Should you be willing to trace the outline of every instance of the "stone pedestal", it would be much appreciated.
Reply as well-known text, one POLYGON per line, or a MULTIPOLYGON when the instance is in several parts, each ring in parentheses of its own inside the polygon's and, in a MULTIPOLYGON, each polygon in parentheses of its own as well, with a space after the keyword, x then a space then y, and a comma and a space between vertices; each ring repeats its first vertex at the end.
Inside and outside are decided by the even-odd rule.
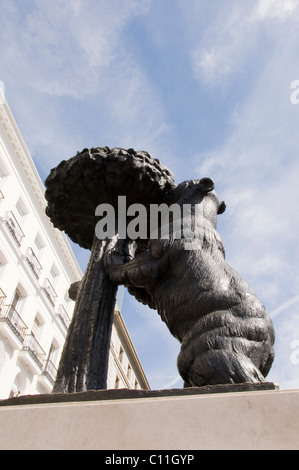
POLYGON ((61 397, 61 395, 31 396, 5 400, 0 403, 0 449, 72 449, 83 450, 92 449, 115 450, 188 450, 215 449, 299 449, 299 390, 279 391, 272 386, 272 390, 263 389, 244 391, 212 393, 198 393, 198 390, 149 392, 127 391, 109 391, 97 392, 88 392, 61 397))

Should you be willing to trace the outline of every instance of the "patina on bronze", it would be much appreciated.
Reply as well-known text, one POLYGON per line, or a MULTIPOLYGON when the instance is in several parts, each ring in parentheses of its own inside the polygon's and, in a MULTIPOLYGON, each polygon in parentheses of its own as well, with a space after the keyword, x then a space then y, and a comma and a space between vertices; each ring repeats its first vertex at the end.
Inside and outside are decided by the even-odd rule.
POLYGON ((137 299, 157 311, 173 336, 182 344, 178 360, 178 368, 187 388, 218 384, 251 383, 264 382, 273 362, 274 331, 271 320, 262 304, 249 286, 226 262, 223 244, 216 230, 217 216, 225 211, 225 203, 219 200, 214 190, 214 182, 209 178, 187 181, 176 186, 172 173, 146 152, 105 147, 84 150, 68 161, 64 161, 53 170, 46 181, 47 214, 55 226, 67 233, 73 241, 86 248, 91 249, 91 258, 82 282, 71 289, 73 298, 77 297, 74 314, 68 333, 53 392, 62 393, 106 388, 106 381, 110 338, 117 285, 125 285, 137 299), (127 204, 140 203, 149 208, 150 204, 183 204, 200 205, 202 217, 196 218, 192 209, 192 229, 195 236, 189 239, 171 237, 171 219, 169 232, 170 238, 152 238, 148 232, 148 240, 120 240, 117 233, 110 240, 99 240, 94 236, 96 223, 95 210, 100 203, 110 203, 117 209, 117 198, 120 194, 127 196, 127 204))

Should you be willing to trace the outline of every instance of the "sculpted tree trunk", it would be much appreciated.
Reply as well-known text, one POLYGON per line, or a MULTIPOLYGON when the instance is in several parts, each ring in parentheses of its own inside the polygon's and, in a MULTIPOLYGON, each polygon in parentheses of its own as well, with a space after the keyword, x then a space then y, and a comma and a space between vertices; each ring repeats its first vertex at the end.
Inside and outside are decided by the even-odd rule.
MULTIPOLYGON (((95 236, 96 218, 96 209, 99 204, 109 204, 116 209, 115 214, 117 220, 118 195, 126 196, 127 206, 136 203, 148 204, 160 202, 162 196, 174 183, 172 173, 146 152, 105 147, 101 148, 85 149, 69 160, 63 161, 52 170, 45 183, 47 188, 45 195, 48 204, 46 212, 55 227, 63 231, 76 243, 91 250, 89 263, 79 288, 72 320, 68 332, 59 366, 56 381, 53 389, 53 393, 67 393, 106 388, 110 341, 117 288, 118 284, 110 280, 104 269, 103 258, 106 254, 123 263, 130 259, 130 240, 119 239, 117 223, 114 236, 101 240, 95 236)), ((121 218, 126 214, 120 214, 121 218)))
POLYGON ((97 390, 106 388, 107 373, 111 332, 117 288, 117 284, 111 282, 103 269, 103 256, 108 248, 112 249, 114 241, 99 240, 95 237, 91 252, 91 256, 84 276, 81 282, 73 315, 69 328, 53 391, 55 393, 68 393, 93 389, 97 390))

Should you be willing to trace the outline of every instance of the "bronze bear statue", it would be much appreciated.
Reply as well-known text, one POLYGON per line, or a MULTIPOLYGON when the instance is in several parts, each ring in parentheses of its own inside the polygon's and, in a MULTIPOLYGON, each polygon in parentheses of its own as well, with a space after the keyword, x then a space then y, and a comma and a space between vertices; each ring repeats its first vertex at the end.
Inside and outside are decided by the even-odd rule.
POLYGON ((220 202, 214 190, 214 182, 208 178, 183 182, 168 192, 166 204, 192 204, 192 228, 194 236, 189 239, 183 238, 149 238, 147 249, 139 253, 130 261, 120 264, 121 257, 113 258, 113 251, 105 259, 105 265, 111 281, 127 286, 130 292, 140 301, 156 309, 172 334, 182 344, 177 365, 186 387, 247 382, 254 383, 263 382, 271 367, 274 357, 274 331, 272 323, 263 305, 248 284, 226 262, 223 244, 216 230, 217 216, 225 210, 225 202, 220 202), (200 208, 199 217, 194 209, 196 204, 200 208))

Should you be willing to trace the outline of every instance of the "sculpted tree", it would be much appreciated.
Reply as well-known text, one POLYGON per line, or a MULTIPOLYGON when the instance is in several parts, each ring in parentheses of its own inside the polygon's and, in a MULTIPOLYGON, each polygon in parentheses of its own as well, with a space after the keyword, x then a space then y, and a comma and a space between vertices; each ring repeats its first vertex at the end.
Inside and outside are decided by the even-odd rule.
MULTIPOLYGON (((47 213, 56 227, 66 232, 74 242, 91 250, 91 258, 78 292, 74 315, 69 329, 53 392, 68 392, 92 389, 106 388, 106 382, 110 336, 117 285, 125 285, 137 299, 157 311, 171 332, 182 345, 178 361, 178 369, 185 382, 185 386, 201 386, 205 385, 264 381, 273 361, 274 330, 270 319, 263 306, 247 283, 226 263, 223 244, 216 230, 217 216, 225 210, 225 203, 219 201, 210 178, 184 182, 176 186, 172 174, 149 154, 132 150, 112 149, 105 147, 83 151, 68 161, 64 161, 53 170, 46 181, 47 213), (118 232, 123 228, 117 225, 115 232, 104 241, 95 236, 96 217, 95 210, 100 203, 109 203, 117 210, 119 194, 127 196, 127 207, 135 203, 142 203, 150 214, 150 205, 165 203, 169 208, 175 206, 183 215, 186 204, 190 206, 189 232, 185 230, 184 218, 179 221, 173 216, 168 219, 167 236, 155 235, 147 231, 145 239, 136 239, 133 246, 132 239, 121 239, 118 232)), ((122 214, 115 213, 116 219, 121 220, 122 214)))
POLYGON ((95 228, 98 219, 95 214, 96 208, 99 204, 108 203, 115 207, 116 222, 124 216, 117 213, 118 195, 126 196, 127 206, 136 203, 142 203, 147 207, 152 203, 160 202, 161 198, 173 184, 173 177, 169 170, 146 152, 136 152, 132 149, 126 150, 118 148, 111 149, 106 147, 86 149, 67 161, 62 161, 50 174, 46 180, 46 191, 45 196, 48 203, 46 212, 55 227, 65 232, 72 241, 83 247, 91 250, 91 256, 82 282, 72 287, 70 291, 79 290, 76 294, 77 300, 61 358, 53 391, 63 393, 106 388, 109 349, 116 293, 118 284, 110 280, 103 268, 103 256, 108 249, 118 261, 124 262, 132 258, 130 240, 119 239, 117 222, 115 234, 111 239, 102 240, 95 237, 95 228))

